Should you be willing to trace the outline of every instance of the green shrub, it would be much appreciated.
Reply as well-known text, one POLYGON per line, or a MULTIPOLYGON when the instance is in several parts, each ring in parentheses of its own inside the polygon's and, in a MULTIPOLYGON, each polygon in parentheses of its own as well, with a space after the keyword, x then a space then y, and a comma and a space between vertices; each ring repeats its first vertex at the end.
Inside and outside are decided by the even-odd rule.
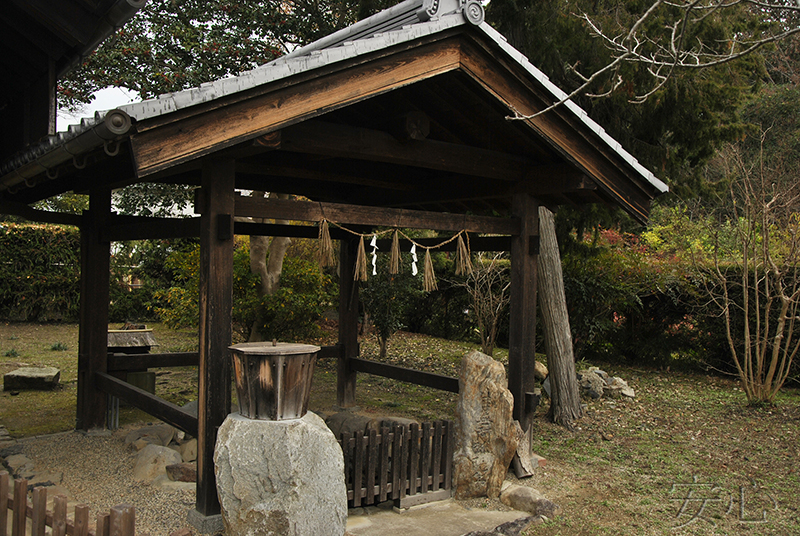
POLYGON ((0 265, 0 317, 6 320, 19 321, 31 321, 76 320, 79 314, 80 292, 80 237, 78 229, 53 225, 37 225, 4 223, 0 229, 0 257, 3 261, 0 265))
MULTIPOLYGON (((316 323, 324 309, 331 306, 335 288, 329 276, 322 274, 317 264, 311 261, 289 257, 285 259, 280 280, 280 288, 276 294, 259 299, 257 292, 259 277, 249 272, 249 245, 245 238, 237 238, 234 254, 233 281, 233 305, 232 316, 234 329, 245 338, 254 324, 264 339, 294 340, 318 336, 318 328, 316 323)), ((154 298, 161 302, 157 309, 160 318, 172 328, 197 326, 199 319, 199 245, 187 250, 171 252, 164 266, 173 273, 176 284, 167 290, 156 292, 154 298)))
POLYGON ((279 289, 274 295, 266 296, 261 300, 257 312, 258 331, 265 340, 276 339, 284 341, 293 341, 316 337, 320 334, 317 322, 325 309, 333 306, 333 299, 338 293, 331 278, 322 272, 316 262, 297 258, 287 257, 284 262, 279 289))

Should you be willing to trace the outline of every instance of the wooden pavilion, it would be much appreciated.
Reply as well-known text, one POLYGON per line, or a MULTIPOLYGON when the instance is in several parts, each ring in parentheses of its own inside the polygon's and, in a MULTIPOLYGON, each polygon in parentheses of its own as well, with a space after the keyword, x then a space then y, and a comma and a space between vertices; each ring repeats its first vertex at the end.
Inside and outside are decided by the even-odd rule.
MULTIPOLYGON (((108 394, 117 396, 195 436, 199 439, 196 526, 219 513, 212 462, 216 430, 230 411, 231 392, 230 364, 233 234, 303 237, 317 237, 317 226, 240 223, 236 217, 303 222, 329 221, 365 231, 379 226, 472 232, 471 250, 510 250, 512 262, 512 294, 508 377, 515 402, 515 418, 527 421, 526 393, 533 392, 533 374, 539 205, 603 203, 622 207, 639 220, 646 219, 651 199, 668 189, 574 104, 569 102, 549 112, 525 120, 510 120, 508 116, 536 114, 565 95, 483 20, 483 8, 473 0, 408 0, 248 73, 106 112, 18 153, 0 164, 0 210, 34 220, 71 224, 81 228, 81 297, 77 429, 105 428, 108 394), (121 359, 107 353, 110 243, 116 241, 189 236, 201 237, 199 353, 146 355, 121 359), (197 186, 196 218, 172 219, 126 217, 112 213, 111 190, 139 182, 175 183, 197 186), (197 419, 178 407, 116 379, 111 372, 178 365, 199 366, 199 413, 197 419), (31 210, 30 203, 69 191, 89 193, 91 209, 81 217, 31 210), (251 198, 237 194, 240 189, 298 194, 314 202, 251 198)), ((355 404, 357 374, 364 371, 457 392, 455 379, 395 367, 360 359, 357 339, 358 287, 354 279, 357 238, 332 227, 331 236, 340 242, 341 277, 339 343, 323 349, 320 357, 338 360, 338 404, 346 408, 355 404)))

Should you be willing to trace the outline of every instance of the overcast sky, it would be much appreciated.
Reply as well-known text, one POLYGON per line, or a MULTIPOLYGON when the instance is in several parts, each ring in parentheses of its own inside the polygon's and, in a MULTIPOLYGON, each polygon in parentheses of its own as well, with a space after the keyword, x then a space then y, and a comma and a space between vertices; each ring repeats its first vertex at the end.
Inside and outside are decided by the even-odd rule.
POLYGON ((121 88, 111 87, 95 93, 95 99, 76 113, 71 113, 60 110, 57 117, 57 132, 65 131, 70 124, 78 124, 82 118, 93 117, 95 111, 105 111, 113 109, 121 105, 141 100, 137 93, 121 88))

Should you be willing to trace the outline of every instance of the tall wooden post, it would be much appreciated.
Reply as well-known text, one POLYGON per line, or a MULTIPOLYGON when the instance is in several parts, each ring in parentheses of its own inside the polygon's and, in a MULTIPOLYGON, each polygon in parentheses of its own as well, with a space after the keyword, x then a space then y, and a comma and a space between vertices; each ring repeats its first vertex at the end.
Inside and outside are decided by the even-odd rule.
POLYGON ((514 194, 512 202, 512 211, 514 216, 520 219, 521 224, 520 235, 512 237, 511 250, 511 287, 509 339, 509 363, 508 368, 509 388, 514 398, 514 418, 519 420, 524 430, 528 430, 531 410, 526 404, 526 393, 533 393, 534 383, 537 283, 537 260, 539 243, 538 204, 528 193, 514 194))
POLYGON ((81 228, 81 250, 80 317, 78 363, 76 429, 85 431, 104 428, 106 424, 107 395, 96 388, 94 376, 95 372, 107 372, 107 339, 109 300, 110 242, 101 242, 100 231, 106 224, 111 208, 111 190, 103 189, 90 191, 90 210, 84 213, 81 228))
MULTIPOLYGON (((233 230, 235 161, 226 159, 209 159, 203 163, 202 174, 200 256, 200 278, 199 285, 200 322, 199 329, 198 440, 196 513, 206 518, 220 514, 220 505, 217 496, 213 457, 217 431, 231 409, 231 368, 229 347, 231 343, 232 330, 231 326, 233 271, 233 230)), ((190 520, 195 524, 190 511, 190 520)))
POLYGON ((341 407, 351 407, 355 405, 355 393, 357 373, 350 368, 349 359, 359 355, 358 336, 358 308, 359 302, 358 285, 354 280, 358 242, 359 238, 341 240, 340 247, 339 343, 342 349, 342 353, 337 364, 337 404, 341 407))

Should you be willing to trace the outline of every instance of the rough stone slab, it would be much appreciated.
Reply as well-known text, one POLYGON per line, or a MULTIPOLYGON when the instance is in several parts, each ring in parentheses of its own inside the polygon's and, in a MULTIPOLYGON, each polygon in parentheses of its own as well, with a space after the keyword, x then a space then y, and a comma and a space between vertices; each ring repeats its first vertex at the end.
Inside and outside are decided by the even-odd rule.
POLYGON ((4 391, 19 390, 51 390, 58 386, 60 378, 60 370, 54 367, 21 367, 4 375, 4 391))
POLYGON ((319 416, 311 412, 299 419, 272 421, 248 419, 237 414, 229 415, 219 429, 214 457, 217 488, 227 536, 340 536, 344 534, 347 517, 347 495, 344 478, 344 464, 342 451, 333 434, 319 416))
POLYGON ((507 387, 507 378, 502 364, 481 352, 475 351, 463 357, 459 377, 459 395, 456 414, 455 452, 453 462, 453 482, 456 499, 485 496, 493 498, 498 496, 507 471, 519 443, 521 430, 512 417, 513 397, 507 387))

